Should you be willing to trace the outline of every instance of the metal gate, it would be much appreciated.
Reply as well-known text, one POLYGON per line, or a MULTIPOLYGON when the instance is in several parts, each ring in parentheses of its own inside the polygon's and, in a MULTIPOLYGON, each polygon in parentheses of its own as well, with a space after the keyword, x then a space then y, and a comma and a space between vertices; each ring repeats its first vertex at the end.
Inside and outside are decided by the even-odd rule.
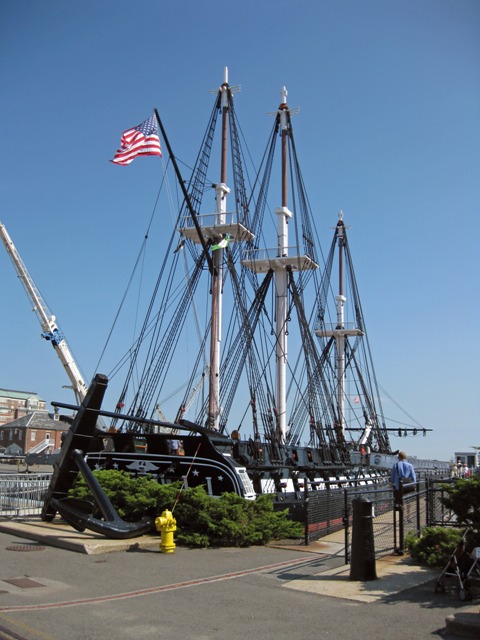
POLYGON ((398 513, 394 507, 393 492, 391 487, 382 487, 370 489, 358 488, 344 490, 344 509, 345 515, 344 519, 345 529, 345 559, 346 565, 350 560, 351 532, 353 521, 353 501, 361 497, 373 503, 372 511, 374 516, 373 521, 373 530, 375 546, 375 553, 376 557, 392 554, 399 545, 398 524, 398 513))

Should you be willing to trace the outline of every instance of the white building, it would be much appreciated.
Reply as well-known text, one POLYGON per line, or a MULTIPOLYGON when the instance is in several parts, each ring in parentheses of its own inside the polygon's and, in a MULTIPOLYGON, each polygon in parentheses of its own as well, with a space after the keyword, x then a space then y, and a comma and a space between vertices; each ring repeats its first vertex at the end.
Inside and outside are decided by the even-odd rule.
POLYGON ((480 465, 480 447, 476 450, 465 452, 454 452, 454 462, 456 463, 467 464, 468 468, 471 470, 477 469, 480 465))

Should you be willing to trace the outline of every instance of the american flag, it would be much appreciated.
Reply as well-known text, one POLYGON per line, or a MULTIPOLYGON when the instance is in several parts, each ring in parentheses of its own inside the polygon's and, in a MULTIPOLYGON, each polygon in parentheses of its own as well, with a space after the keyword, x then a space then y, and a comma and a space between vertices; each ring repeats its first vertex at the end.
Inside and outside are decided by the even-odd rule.
POLYGON ((122 135, 120 148, 117 151, 112 162, 124 166, 130 164, 137 155, 162 155, 155 116, 151 116, 141 124, 133 128, 126 130, 122 135))

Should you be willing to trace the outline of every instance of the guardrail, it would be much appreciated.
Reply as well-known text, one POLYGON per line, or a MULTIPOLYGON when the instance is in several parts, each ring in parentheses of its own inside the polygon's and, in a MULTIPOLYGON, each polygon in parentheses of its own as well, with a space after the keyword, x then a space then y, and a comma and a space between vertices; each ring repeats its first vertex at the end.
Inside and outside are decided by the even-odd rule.
POLYGON ((50 483, 51 473, 46 473, 42 474, 0 474, 0 518, 12 519, 40 514, 43 506, 46 493, 50 483))
POLYGON ((442 500, 445 490, 443 485, 450 480, 437 478, 426 478, 415 483, 415 491, 404 496, 401 504, 397 506, 394 502, 392 489, 387 487, 364 490, 356 488, 345 488, 344 493, 345 561, 347 565, 350 559, 350 529, 352 525, 352 501, 361 496, 373 502, 374 520, 375 555, 379 557, 392 553, 403 554, 405 547, 405 536, 412 531, 420 532, 424 527, 438 525, 443 526, 448 525, 455 526, 454 516, 443 507, 442 500))
POLYGON ((372 476, 370 477, 360 477, 355 480, 349 479, 327 480, 320 482, 304 484, 303 499, 303 521, 305 525, 305 544, 315 540, 345 528, 345 496, 349 491, 358 492, 367 492, 383 486, 388 480, 383 476, 372 476))

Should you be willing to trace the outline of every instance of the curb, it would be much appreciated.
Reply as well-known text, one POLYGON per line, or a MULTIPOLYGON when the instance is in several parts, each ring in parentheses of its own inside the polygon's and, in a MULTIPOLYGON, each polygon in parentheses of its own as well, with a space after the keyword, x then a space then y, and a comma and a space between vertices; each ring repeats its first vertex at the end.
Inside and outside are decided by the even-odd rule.
POLYGON ((455 634, 459 636, 480 639, 480 610, 475 609, 456 613, 451 615, 446 618, 446 632, 450 634, 455 634))

